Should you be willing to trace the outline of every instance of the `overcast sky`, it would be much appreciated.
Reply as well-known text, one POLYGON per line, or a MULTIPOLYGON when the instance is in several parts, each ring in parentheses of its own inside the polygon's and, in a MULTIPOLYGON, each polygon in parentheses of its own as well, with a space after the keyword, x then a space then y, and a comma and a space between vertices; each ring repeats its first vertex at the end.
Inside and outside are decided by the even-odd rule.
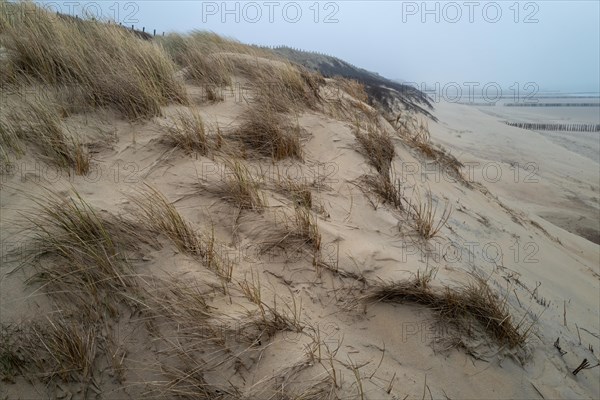
POLYGON ((430 86, 456 83, 465 87, 497 82, 505 92, 517 90, 527 91, 526 84, 532 81, 542 89, 556 89, 566 91, 600 91, 600 1, 458 1, 454 2, 390 1, 242 1, 178 1, 92 2, 67 0, 45 5, 64 12, 79 13, 85 8, 92 14, 100 12, 127 25, 145 26, 147 30, 186 32, 195 29, 202 29, 233 37, 243 42, 266 45, 283 45, 330 54, 393 79, 400 79, 430 86))

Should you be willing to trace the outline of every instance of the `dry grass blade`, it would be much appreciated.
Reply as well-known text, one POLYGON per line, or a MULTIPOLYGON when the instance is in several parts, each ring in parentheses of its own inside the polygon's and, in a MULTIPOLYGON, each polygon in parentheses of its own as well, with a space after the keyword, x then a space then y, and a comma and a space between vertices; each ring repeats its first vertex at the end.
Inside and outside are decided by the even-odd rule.
POLYGON ((463 326, 463 319, 468 318, 478 321, 487 333, 500 344, 507 344, 511 347, 522 346, 526 339, 526 332, 520 332, 520 326, 514 324, 505 301, 497 296, 483 279, 475 276, 473 282, 454 288, 446 287, 442 289, 435 289, 430 286, 431 274, 417 275, 414 279, 378 285, 374 287, 359 300, 369 303, 384 302, 398 303, 407 302, 421 304, 431 308, 436 312, 442 321, 456 325, 466 333, 470 328, 463 326))

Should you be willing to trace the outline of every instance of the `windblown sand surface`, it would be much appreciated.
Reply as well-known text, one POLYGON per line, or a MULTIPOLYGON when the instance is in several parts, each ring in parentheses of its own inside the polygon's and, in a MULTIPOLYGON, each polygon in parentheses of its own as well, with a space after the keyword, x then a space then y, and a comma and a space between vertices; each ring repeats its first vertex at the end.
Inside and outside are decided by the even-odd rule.
POLYGON ((523 107, 496 107, 480 110, 476 108, 439 103, 438 112, 444 129, 433 128, 433 135, 463 161, 473 160, 474 176, 508 202, 517 199, 519 207, 573 233, 598 244, 600 232, 598 187, 600 162, 600 135, 596 132, 536 132, 505 126, 502 122, 507 120, 527 122, 559 122, 570 121, 598 123, 600 116, 595 108, 584 109, 546 108, 542 109, 523 107), (555 111, 554 119, 550 118, 550 111, 555 111))

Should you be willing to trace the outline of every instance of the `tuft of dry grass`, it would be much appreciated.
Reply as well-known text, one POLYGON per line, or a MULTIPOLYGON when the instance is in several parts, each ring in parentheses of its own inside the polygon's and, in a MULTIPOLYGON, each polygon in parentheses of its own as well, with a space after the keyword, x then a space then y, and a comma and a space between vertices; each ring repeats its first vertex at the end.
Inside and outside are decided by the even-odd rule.
POLYGON ((68 319, 61 313, 56 313, 51 320, 48 316, 44 322, 35 321, 19 325, 2 325, 0 332, 0 377, 5 381, 14 382, 14 378, 18 376, 25 376, 29 379, 34 376, 49 380, 57 377, 64 382, 78 382, 87 383, 91 376, 97 352, 97 327, 93 322, 68 319))
POLYGON ((278 309, 277 302, 277 297, 275 294, 272 306, 264 301, 257 304, 260 312, 260 317, 252 319, 250 325, 256 326, 261 333, 265 333, 269 338, 281 331, 300 332, 304 331, 305 326, 302 320, 302 300, 298 302, 290 289, 291 301, 283 301, 284 306, 278 309))
POLYGON ((227 46, 235 42, 222 38, 214 33, 196 31, 188 35, 183 35, 172 33, 157 40, 178 65, 184 68, 184 73, 186 78, 194 83, 204 86, 214 85, 218 87, 231 85, 232 65, 226 57, 219 53, 219 47, 224 51, 226 47, 231 47, 230 51, 233 51, 235 46, 227 46))
MULTIPOLYGON (((369 124, 364 131, 357 120, 354 132, 357 141, 360 147, 360 152, 369 160, 369 164, 376 170, 376 174, 365 174, 359 180, 359 186, 363 192, 368 196, 368 192, 374 193, 379 199, 397 209, 403 210, 403 192, 400 181, 396 176, 392 167, 393 160, 395 156, 395 147, 391 137, 387 132, 381 130, 373 123, 369 124)), ((377 208, 377 204, 371 200, 374 207, 377 208)))
POLYGON ((259 183, 249 170, 246 165, 236 159, 223 161, 228 170, 225 176, 224 181, 219 184, 217 190, 220 195, 243 210, 252 210, 261 211, 267 204, 265 195, 261 189, 259 183))
POLYGON ((309 250, 312 257, 313 266, 317 268, 321 267, 321 250, 322 238, 318 226, 317 218, 309 208, 301 205, 295 205, 293 214, 285 212, 281 214, 281 227, 276 230, 272 238, 266 240, 261 249, 261 253, 265 254, 276 248, 280 248, 287 254, 296 254, 301 251, 309 250))
POLYGON ((395 155, 395 148, 390 135, 384 131, 379 131, 375 126, 369 125, 366 129, 366 133, 357 123, 354 133, 359 144, 362 152, 367 158, 369 162, 376 170, 380 175, 384 176, 388 175, 391 167, 391 164, 395 155))
POLYGON ((336 87, 343 90, 351 96, 357 100, 364 103, 368 103, 369 99, 364 84, 352 79, 348 79, 340 77, 335 77, 335 83, 336 87))
POLYGON ((243 115, 241 124, 237 130, 232 134, 234 139, 244 144, 247 148, 257 152, 259 155, 270 157, 275 160, 280 160, 286 158, 294 158, 302 161, 303 155, 302 146, 300 140, 300 130, 298 126, 291 125, 286 119, 286 117, 277 111, 271 102, 253 104, 243 115))
POLYGON ((45 368, 45 374, 49 377, 57 376, 65 382, 72 381, 86 382, 91 376, 93 364, 96 357, 97 349, 96 337, 97 337, 96 327, 86 322, 68 320, 62 317, 48 318, 47 325, 34 324, 31 329, 38 342, 37 348, 48 353, 45 361, 51 364, 45 368))
POLYGON ((412 113, 400 114, 393 123, 399 136, 411 146, 416 149, 427 158, 436 162, 446 169, 447 173, 464 184, 469 185, 462 175, 461 170, 464 166, 459 160, 440 146, 436 146, 432 143, 429 128, 427 122, 421 119, 418 120, 412 113))
POLYGON ((28 243, 31 255, 31 259, 36 271, 28 282, 41 282, 45 291, 54 298, 64 300, 65 304, 97 314, 96 305, 100 304, 111 313, 116 313, 115 305, 123 299, 122 293, 136 290, 137 284, 132 275, 133 270, 127 254, 139 249, 142 244, 153 244, 151 237, 141 226, 108 213, 99 213, 76 192, 73 197, 66 199, 48 190, 44 195, 34 199, 39 209, 24 216, 30 225, 29 231, 32 239, 28 243))
POLYGON ((193 256, 197 256, 202 258, 206 256, 207 250, 200 237, 189 223, 184 220, 172 203, 167 200, 165 196, 156 189, 148 186, 136 196, 132 196, 132 200, 139 210, 141 219, 145 226, 152 231, 167 236, 175 245, 180 251, 193 256))
POLYGON ((314 216, 309 208, 300 205, 295 207, 294 218, 292 227, 290 230, 291 235, 301 239, 312 248, 314 252, 318 252, 321 248, 321 235, 318 227, 317 218, 314 216))
POLYGON ((76 136, 69 133, 61 118, 62 110, 51 98, 43 99, 35 97, 30 99, 24 98, 19 102, 10 102, 6 105, 7 110, 0 113, 0 144, 2 155, 8 157, 9 154, 21 155, 24 151, 24 144, 35 147, 38 152, 51 163, 61 168, 72 169, 77 175, 84 175, 89 171, 91 158, 87 150, 76 136))
POLYGON ((11 81, 17 83, 25 77, 31 77, 43 84, 81 87, 87 105, 91 107, 111 107, 130 119, 149 117, 160 115, 162 106, 169 102, 187 103, 187 96, 183 84, 175 79, 175 66, 159 45, 139 38, 117 25, 98 21, 61 18, 30 2, 8 3, 2 6, 13 8, 8 12, 3 12, 0 17, 3 34, 0 38, 0 46, 6 48, 8 68, 12 73, 11 81))
POLYGON ((500 299, 482 278, 476 277, 469 283, 455 288, 447 287, 436 289, 430 286, 432 271, 422 274, 417 274, 415 278, 397 282, 377 284, 360 298, 360 302, 371 303, 385 302, 392 303, 401 303, 405 302, 420 304, 430 308, 436 312, 442 322, 453 324, 459 328, 459 332, 469 332, 468 320, 477 320, 488 335, 502 345, 507 343, 511 348, 524 345, 529 330, 523 330, 521 324, 514 324, 505 299, 500 299))
POLYGON ((395 175, 391 170, 387 175, 377 174, 365 174, 359 179, 362 184, 361 188, 364 192, 369 191, 375 194, 379 199, 397 209, 402 210, 403 208, 403 192, 400 180, 395 175))
POLYGON ((416 190, 416 203, 410 202, 409 205, 409 212, 410 212, 414 227, 419 236, 426 240, 432 238, 437 235, 444 226, 445 226, 451 215, 452 211, 451 205, 447 201, 442 212, 438 217, 438 206, 437 201, 434 207, 433 195, 429 189, 427 189, 424 200, 416 190))
POLYGON ((165 140, 169 145, 181 148, 188 153, 197 153, 201 155, 206 155, 210 148, 209 140, 205 128, 204 122, 198 110, 192 109, 189 113, 180 111, 173 117, 173 125, 168 130, 165 140))

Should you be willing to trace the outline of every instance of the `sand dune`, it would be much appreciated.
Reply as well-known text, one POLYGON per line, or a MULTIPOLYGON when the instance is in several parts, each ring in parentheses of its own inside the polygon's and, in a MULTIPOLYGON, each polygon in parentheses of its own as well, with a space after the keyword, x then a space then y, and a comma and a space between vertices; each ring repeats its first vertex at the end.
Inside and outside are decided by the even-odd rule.
POLYGON ((110 106, 68 114, 60 119, 65 129, 84 139, 91 161, 87 173, 57 166, 30 141, 2 175, 1 207, 3 257, 0 284, 2 394, 10 398, 229 398, 234 399, 565 398, 600 398, 600 367, 573 372, 585 359, 595 367, 600 349, 598 244, 581 237, 597 237, 599 164, 536 133, 506 126, 500 119, 469 106, 438 104, 435 111, 438 122, 429 121, 430 140, 418 124, 392 125, 373 108, 336 87, 336 81, 313 76, 288 63, 274 63, 259 54, 240 57, 282 79, 277 93, 265 93, 261 74, 250 76, 238 65, 231 68, 231 81, 246 84, 254 102, 227 95, 208 102, 198 81, 181 78, 189 103, 167 102, 156 116, 131 121, 110 106), (419 216, 429 204, 439 231, 428 238, 419 216), (389 283, 402 293, 397 299, 365 300, 389 283), (366 174, 388 184, 385 199, 364 178, 366 174), (514 343, 490 329, 496 325, 522 334, 514 343), (461 163, 460 176, 448 169, 442 147, 461 163), (245 124, 258 106, 264 118, 254 132, 245 124), (362 134, 370 138, 368 151, 356 138, 362 134), (390 140, 394 150, 389 160, 385 145, 390 140), (425 276, 432 278, 421 286, 413 282, 425 276), (397 187, 400 204, 390 201, 397 187), (260 134, 268 131, 270 140, 262 143, 260 134), (451 213, 439 223, 444 208, 451 213), (185 138, 174 139, 174 130, 185 138))

